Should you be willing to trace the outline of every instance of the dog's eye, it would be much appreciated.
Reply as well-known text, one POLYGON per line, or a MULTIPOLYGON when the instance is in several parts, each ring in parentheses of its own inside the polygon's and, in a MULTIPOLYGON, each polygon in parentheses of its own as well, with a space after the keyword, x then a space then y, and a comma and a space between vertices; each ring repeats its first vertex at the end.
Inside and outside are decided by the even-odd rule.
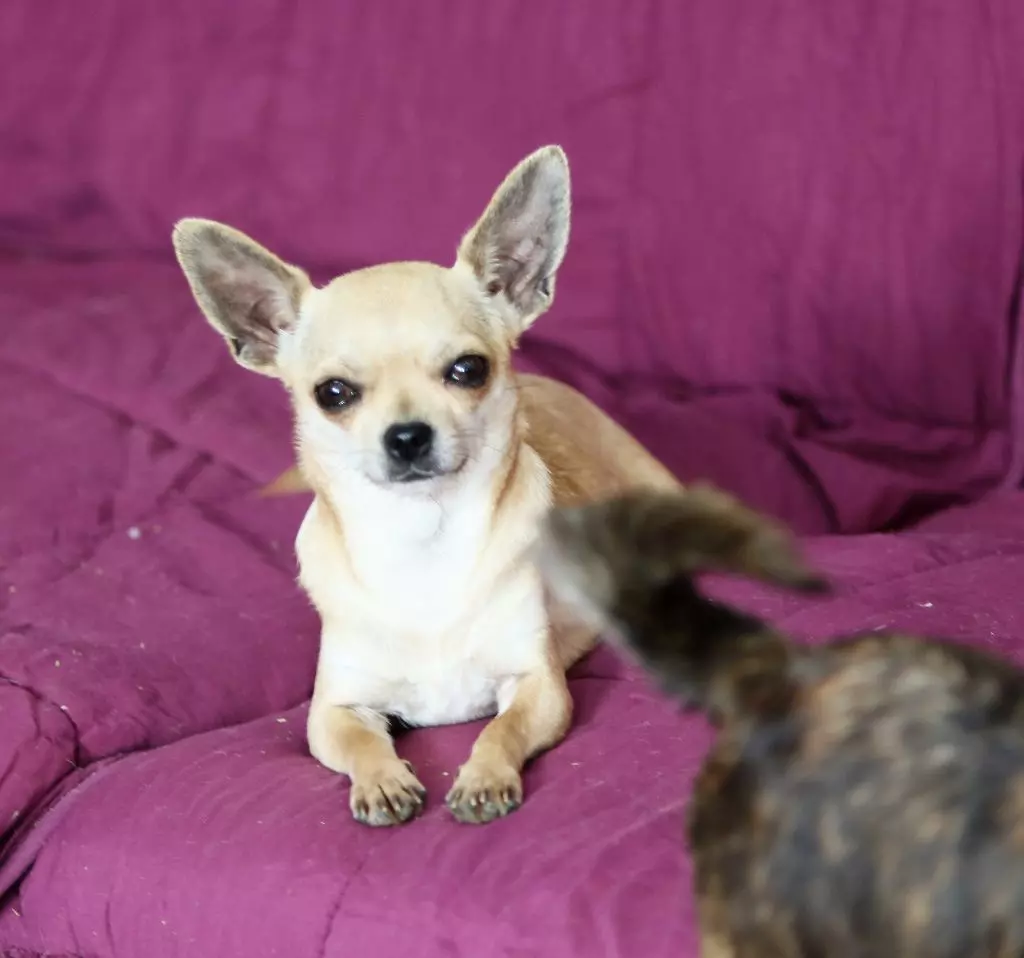
POLYGON ((358 388, 340 379, 329 379, 317 385, 314 391, 316 401, 320 408, 328 411, 337 410, 354 402, 360 398, 360 392, 358 388))
POLYGON ((489 361, 483 356, 470 354, 460 357, 454 361, 445 374, 445 381, 451 384, 467 388, 480 388, 486 383, 490 369, 489 361))

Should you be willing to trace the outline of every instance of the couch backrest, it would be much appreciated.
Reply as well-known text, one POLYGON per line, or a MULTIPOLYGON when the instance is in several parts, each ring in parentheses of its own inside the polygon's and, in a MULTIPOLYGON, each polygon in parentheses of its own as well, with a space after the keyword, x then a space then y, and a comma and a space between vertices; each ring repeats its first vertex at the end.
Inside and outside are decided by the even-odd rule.
POLYGON ((862 415, 972 432, 1008 428, 1022 226, 1024 8, 1014 0, 951 4, 935 0, 594 0, 577 4, 529 0, 306 0, 210 0, 141 4, 120 0, 58 5, 10 0, 0 10, 0 55, 7 77, 0 103, 0 247, 50 254, 168 254, 170 224, 184 214, 227 220, 302 265, 343 268, 391 258, 451 259, 456 242, 514 161, 550 140, 565 145, 575 172, 574 233, 556 310, 536 335, 568 347, 612 381, 663 392, 765 390, 812 412, 813 427, 841 432, 862 415))

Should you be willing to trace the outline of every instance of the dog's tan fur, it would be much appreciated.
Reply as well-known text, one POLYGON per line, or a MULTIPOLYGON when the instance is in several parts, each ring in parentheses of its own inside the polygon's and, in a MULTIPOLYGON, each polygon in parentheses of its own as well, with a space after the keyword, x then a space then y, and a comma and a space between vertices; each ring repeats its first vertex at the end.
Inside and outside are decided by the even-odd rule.
POLYGON ((529 554, 540 521, 551 505, 585 502, 636 487, 674 488, 677 482, 640 445, 578 392, 543 377, 515 375, 509 360, 520 334, 549 308, 569 232, 569 170, 562 150, 550 146, 528 157, 507 177, 478 223, 465 236, 452 269, 424 263, 391 263, 340 276, 323 288, 314 288, 305 274, 229 227, 203 220, 184 220, 174 231, 175 250, 199 305, 243 366, 279 378, 292 395, 300 466, 271 485, 271 494, 311 489, 315 496, 296 539, 301 582, 322 617, 321 650, 308 726, 309 750, 325 766, 352 778, 351 807, 356 818, 377 826, 407 821, 421 810, 425 795, 411 768, 398 757, 389 733, 389 715, 423 726, 495 716, 481 732, 447 799, 460 821, 485 822, 515 809, 522 799, 521 768, 530 757, 560 741, 570 724, 572 706, 564 671, 591 647, 596 636, 550 602, 529 554), (395 482, 381 444, 390 425, 426 422, 435 436, 423 481, 395 482), (471 388, 451 384, 452 363, 464 356, 485 357, 490 371, 486 381, 471 388), (359 384, 348 404, 326 412, 316 402, 324 383, 359 384))

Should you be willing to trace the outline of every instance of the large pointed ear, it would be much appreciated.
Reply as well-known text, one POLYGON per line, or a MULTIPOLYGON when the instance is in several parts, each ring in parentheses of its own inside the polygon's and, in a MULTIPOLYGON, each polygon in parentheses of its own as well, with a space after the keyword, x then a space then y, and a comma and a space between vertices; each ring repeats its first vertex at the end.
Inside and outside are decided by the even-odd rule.
POLYGON ((570 178, 567 158, 561 148, 549 145, 528 156, 505 179, 481 218, 461 241, 457 260, 469 267, 488 296, 500 302, 513 327, 512 334, 517 336, 551 305, 554 294, 555 275, 565 254, 570 228, 570 178))
POLYGON ((249 369, 269 375, 276 375, 276 360, 279 334, 294 327, 303 294, 312 286, 306 272, 285 263, 242 233, 222 224, 202 219, 183 219, 176 226, 172 235, 175 252, 199 306, 212 326, 226 339, 237 361, 249 369))

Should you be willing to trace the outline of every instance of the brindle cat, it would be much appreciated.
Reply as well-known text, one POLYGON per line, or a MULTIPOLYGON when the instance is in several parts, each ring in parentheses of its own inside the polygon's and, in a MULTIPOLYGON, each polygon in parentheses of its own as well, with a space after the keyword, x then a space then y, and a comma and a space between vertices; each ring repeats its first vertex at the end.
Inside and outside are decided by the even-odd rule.
POLYGON ((795 644, 759 620, 701 595, 694 578, 704 571, 737 573, 797 590, 824 591, 827 583, 804 564, 786 531, 709 486, 677 494, 639 494, 550 514, 538 559, 550 586, 643 663, 670 693, 687 706, 706 711, 719 729, 696 784, 686 827, 694 860, 703 955, 736 958, 876 958, 967 958, 1024 955, 1024 673, 1010 663, 964 646, 906 635, 870 633, 812 647, 795 644))

